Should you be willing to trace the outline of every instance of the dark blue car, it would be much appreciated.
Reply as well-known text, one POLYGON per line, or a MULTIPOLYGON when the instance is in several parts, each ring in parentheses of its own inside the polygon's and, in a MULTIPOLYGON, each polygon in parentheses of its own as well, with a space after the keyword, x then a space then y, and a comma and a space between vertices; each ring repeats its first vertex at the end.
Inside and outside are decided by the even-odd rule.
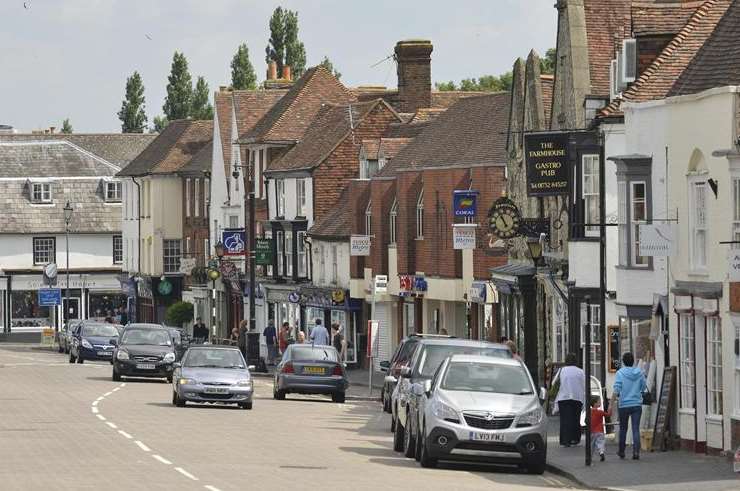
POLYGON ((104 360, 112 362, 114 348, 119 336, 119 332, 115 325, 106 323, 88 321, 84 321, 81 326, 72 337, 70 347, 70 355, 69 362, 72 363, 76 362, 81 364, 86 360, 104 360))

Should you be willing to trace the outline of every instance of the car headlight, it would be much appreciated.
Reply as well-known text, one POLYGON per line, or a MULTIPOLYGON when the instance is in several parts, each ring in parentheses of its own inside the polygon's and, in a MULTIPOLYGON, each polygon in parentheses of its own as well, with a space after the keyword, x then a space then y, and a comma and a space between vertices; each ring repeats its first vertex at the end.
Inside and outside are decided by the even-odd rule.
POLYGON ((250 379, 243 379, 245 380, 240 380, 235 383, 234 385, 240 387, 251 387, 252 385, 252 380, 250 379))
POLYGON ((81 343, 83 347, 89 349, 93 349, 93 347, 90 342, 86 339, 82 339, 81 343))
POLYGON ((123 350, 119 350, 117 353, 117 359, 120 360, 129 360, 129 356, 128 352, 123 350))
POLYGON ((518 416, 517 421, 517 426, 533 426, 539 424, 542 420, 544 416, 544 410, 539 406, 531 410, 518 416))
POLYGON ((193 385, 197 384, 197 381, 193 379, 189 378, 179 378, 177 382, 179 386, 180 385, 193 385))
POLYGON ((445 404, 438 400, 435 400, 432 407, 433 413, 437 418, 447 420, 445 419, 458 420, 459 422, 459 417, 456 411, 451 407, 445 404))
POLYGON ((165 355, 163 361, 166 363, 174 362, 176 358, 174 353, 170 352, 165 355))

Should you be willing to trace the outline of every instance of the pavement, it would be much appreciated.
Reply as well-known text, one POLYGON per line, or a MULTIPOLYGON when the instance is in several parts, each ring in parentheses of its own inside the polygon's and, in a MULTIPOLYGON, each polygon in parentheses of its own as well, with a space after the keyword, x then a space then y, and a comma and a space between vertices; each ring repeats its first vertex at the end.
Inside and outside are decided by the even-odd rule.
POLYGON ((567 478, 587 489, 606 489, 658 491, 668 490, 735 491, 740 490, 740 474, 734 474, 731 461, 724 457, 713 457, 684 451, 650 452, 643 451, 639 461, 631 461, 631 448, 626 448, 627 459, 621 460, 617 455, 617 440, 607 438, 606 455, 606 462, 600 462, 597 455, 589 468, 585 464, 585 451, 583 441, 579 446, 567 448, 559 446, 559 418, 551 416, 548 432, 548 464, 551 471, 567 478))
POLYGON ((129 489, 223 491, 256 488, 266 490, 341 489, 366 490, 391 489, 458 490, 521 490, 574 487, 569 479, 549 473, 539 476, 525 474, 513 468, 480 465, 446 464, 437 469, 423 469, 415 462, 393 451, 389 417, 375 401, 349 400, 343 404, 332 403, 328 397, 290 395, 283 402, 272 399, 272 380, 256 377, 254 409, 250 411, 225 406, 195 405, 179 408, 171 405, 171 386, 165 382, 130 379, 113 383, 110 364, 103 362, 68 363, 68 357, 51 351, 4 343, 0 345, 0 463, 0 487, 3 491, 96 490, 116 491, 129 489))

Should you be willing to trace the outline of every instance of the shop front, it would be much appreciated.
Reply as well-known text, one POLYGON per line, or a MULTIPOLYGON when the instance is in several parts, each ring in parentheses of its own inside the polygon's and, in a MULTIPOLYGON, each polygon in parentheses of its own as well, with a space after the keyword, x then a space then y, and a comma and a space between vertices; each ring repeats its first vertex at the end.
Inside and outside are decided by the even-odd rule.
POLYGON ((182 291, 183 279, 179 276, 165 276, 161 277, 140 277, 137 282, 138 305, 137 308, 138 322, 149 323, 163 323, 165 318, 167 308, 182 298, 182 291))
POLYGON ((349 364, 358 364, 358 348, 359 342, 358 333, 362 326, 362 301, 351 299, 348 290, 303 286, 298 292, 300 303, 304 309, 305 328, 311 329, 318 318, 328 330, 332 325, 337 324, 346 342, 346 354, 345 361, 349 364))
POLYGON ((495 307, 499 302, 498 292, 495 286, 492 282, 484 281, 474 281, 471 286, 468 293, 468 298, 470 313, 470 338, 474 339, 496 341, 494 327, 496 322, 495 315, 495 307))

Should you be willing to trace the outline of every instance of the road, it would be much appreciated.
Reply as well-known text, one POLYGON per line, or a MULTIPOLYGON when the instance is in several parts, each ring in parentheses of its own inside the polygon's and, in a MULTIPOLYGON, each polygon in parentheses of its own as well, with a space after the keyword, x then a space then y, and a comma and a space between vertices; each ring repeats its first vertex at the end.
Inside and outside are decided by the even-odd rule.
POLYGON ((172 407, 170 386, 163 382, 126 380, 122 383, 111 382, 111 365, 104 363, 69 364, 65 355, 19 345, 0 345, 0 486, 4 491, 121 489, 227 491, 258 487, 262 489, 330 489, 375 490, 382 488, 441 490, 516 490, 572 487, 564 478, 552 475, 532 476, 505 468, 442 464, 440 469, 428 470, 392 451, 388 417, 375 402, 351 400, 344 404, 335 404, 321 398, 295 396, 284 401, 272 400, 270 379, 256 378, 256 398, 253 411, 210 406, 172 407))

